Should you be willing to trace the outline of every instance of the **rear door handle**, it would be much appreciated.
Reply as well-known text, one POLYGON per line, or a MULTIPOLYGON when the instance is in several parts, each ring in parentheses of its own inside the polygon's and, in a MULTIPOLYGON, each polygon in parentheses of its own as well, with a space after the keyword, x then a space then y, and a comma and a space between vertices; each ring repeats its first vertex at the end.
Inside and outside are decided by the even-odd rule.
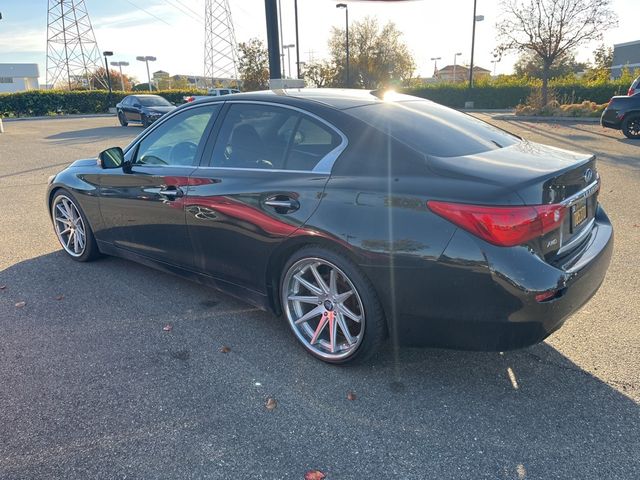
POLYGON ((279 195, 277 196, 268 198, 264 203, 268 206, 275 208, 276 212, 281 213, 286 213, 297 210, 301 207, 298 201, 289 197, 279 195))
POLYGON ((159 191, 159 194, 170 198, 178 198, 184 196, 184 193, 182 189, 178 187, 173 186, 169 186, 164 188, 159 191))

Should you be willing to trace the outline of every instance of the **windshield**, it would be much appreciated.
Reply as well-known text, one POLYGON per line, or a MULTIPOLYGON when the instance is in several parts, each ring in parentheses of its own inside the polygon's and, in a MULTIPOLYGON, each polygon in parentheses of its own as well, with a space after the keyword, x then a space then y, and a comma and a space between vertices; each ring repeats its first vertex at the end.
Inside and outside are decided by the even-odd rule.
POLYGON ((345 112, 354 116, 374 127, 389 134, 398 140, 425 154, 442 157, 453 157, 470 155, 506 147, 519 142, 519 138, 473 117, 429 101, 417 100, 394 102, 382 102, 346 109, 345 112))
POLYGON ((140 104, 144 106, 171 106, 171 103, 162 97, 156 96, 146 96, 142 97, 137 97, 140 104))

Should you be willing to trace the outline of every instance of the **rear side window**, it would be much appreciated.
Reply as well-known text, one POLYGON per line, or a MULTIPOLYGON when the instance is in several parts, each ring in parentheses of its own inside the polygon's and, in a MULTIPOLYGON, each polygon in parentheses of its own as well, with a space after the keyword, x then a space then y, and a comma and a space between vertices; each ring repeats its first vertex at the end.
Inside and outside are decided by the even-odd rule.
POLYGON ((344 111, 397 139, 424 154, 441 157, 453 157, 470 155, 506 147, 519 142, 517 137, 470 116, 428 101, 417 100, 401 102, 383 102, 351 108, 344 111))

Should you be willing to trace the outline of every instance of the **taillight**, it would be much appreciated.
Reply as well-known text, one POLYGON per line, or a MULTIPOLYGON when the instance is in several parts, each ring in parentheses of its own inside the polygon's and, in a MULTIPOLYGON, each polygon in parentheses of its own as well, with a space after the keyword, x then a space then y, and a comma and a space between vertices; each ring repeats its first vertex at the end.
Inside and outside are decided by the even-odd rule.
POLYGON ((635 94, 635 90, 632 86, 631 88, 629 88, 627 95, 630 96, 631 96, 635 94))
POLYGON ((192 102, 195 100, 195 97, 191 96, 187 96, 189 97, 185 97, 185 100, 187 103, 192 102))
POLYGON ((549 205, 523 206, 483 206, 436 201, 428 201, 427 205, 435 213, 473 234, 495 245, 509 247, 523 244, 534 238, 542 236, 560 227, 566 214, 567 208, 559 204, 549 205))

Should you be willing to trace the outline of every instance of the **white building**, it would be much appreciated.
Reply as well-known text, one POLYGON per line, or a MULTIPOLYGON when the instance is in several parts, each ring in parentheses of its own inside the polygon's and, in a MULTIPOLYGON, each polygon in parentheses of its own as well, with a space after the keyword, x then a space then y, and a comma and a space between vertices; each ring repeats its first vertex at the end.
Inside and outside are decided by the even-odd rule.
POLYGON ((0 63, 0 93, 10 93, 30 90, 39 89, 39 84, 38 80, 39 74, 38 64, 4 64, 0 63))

